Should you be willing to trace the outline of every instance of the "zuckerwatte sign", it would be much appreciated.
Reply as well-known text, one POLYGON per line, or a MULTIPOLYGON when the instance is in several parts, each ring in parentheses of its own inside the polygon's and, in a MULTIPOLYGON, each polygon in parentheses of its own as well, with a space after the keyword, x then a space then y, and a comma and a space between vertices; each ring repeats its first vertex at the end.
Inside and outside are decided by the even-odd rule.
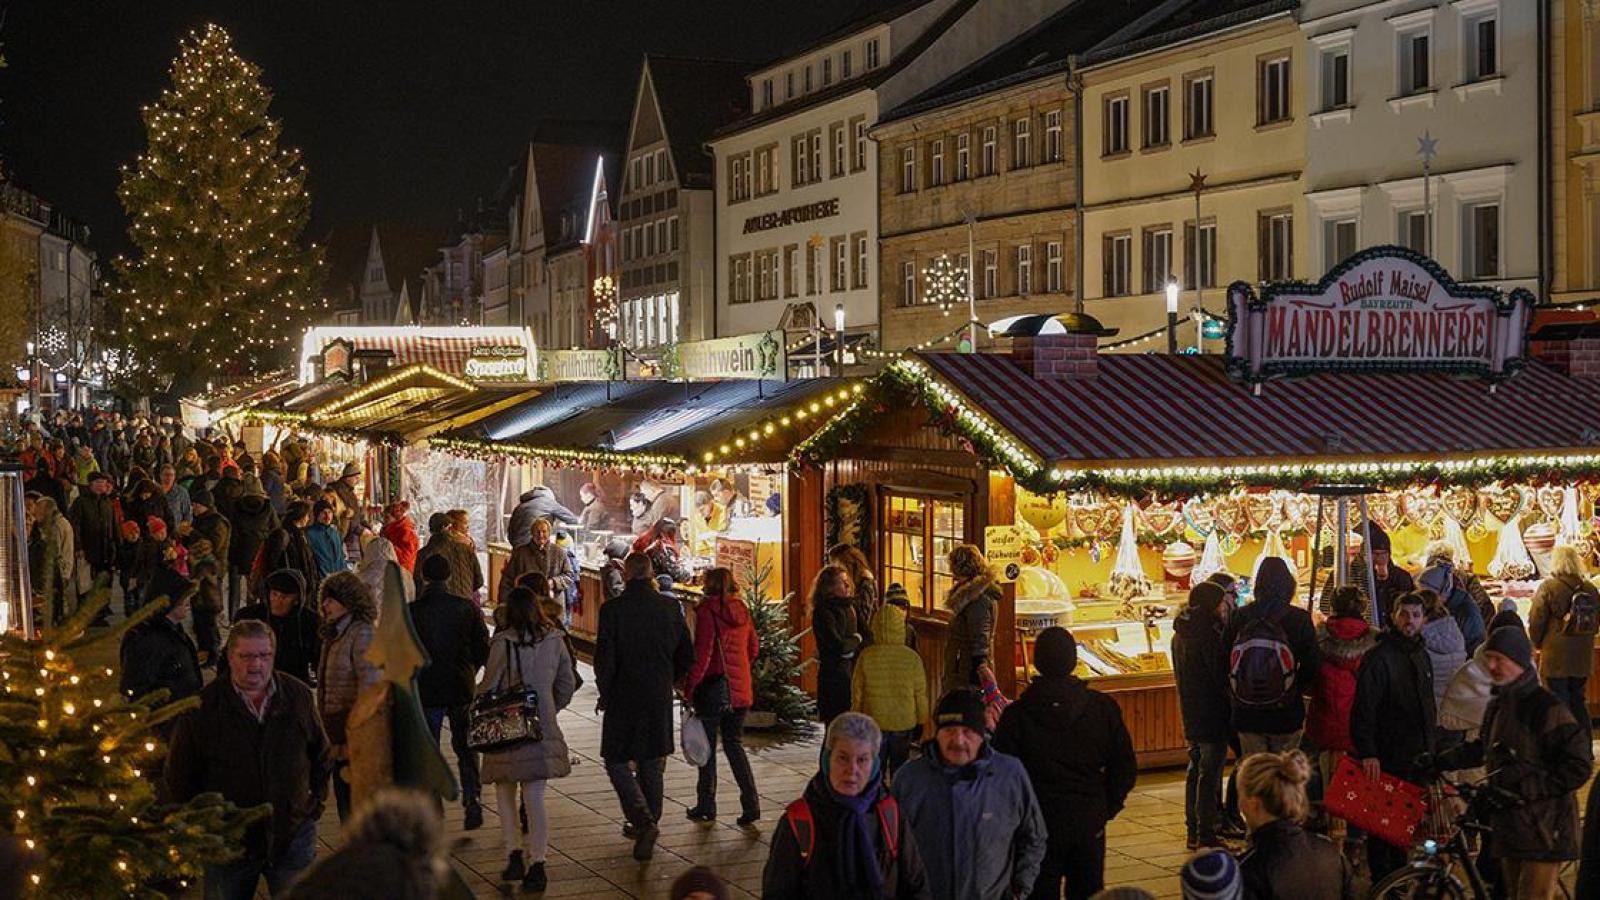
POLYGON ((1228 365, 1233 373, 1253 382, 1277 376, 1322 371, 1384 372, 1430 370, 1478 374, 1490 378, 1504 377, 1523 363, 1525 337, 1534 297, 1521 288, 1505 294, 1495 287, 1459 286, 1431 260, 1401 247, 1376 247, 1341 263, 1318 283, 1280 282, 1262 284, 1259 296, 1249 284, 1237 281, 1229 288, 1228 365))

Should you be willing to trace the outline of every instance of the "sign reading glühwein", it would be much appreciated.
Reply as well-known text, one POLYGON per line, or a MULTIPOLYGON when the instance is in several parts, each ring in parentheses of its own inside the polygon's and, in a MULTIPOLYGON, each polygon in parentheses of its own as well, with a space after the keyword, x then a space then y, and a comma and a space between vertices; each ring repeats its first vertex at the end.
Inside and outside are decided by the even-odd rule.
POLYGON ((1534 297, 1522 288, 1506 294, 1491 286, 1459 286, 1431 260, 1401 247, 1379 247, 1364 251, 1338 265, 1316 284, 1297 282, 1263 283, 1259 295, 1246 282, 1236 282, 1229 288, 1228 367, 1237 376, 1254 381, 1278 376, 1323 371, 1393 372, 1426 369, 1477 374, 1493 379, 1503 377, 1522 364, 1526 332, 1534 297))

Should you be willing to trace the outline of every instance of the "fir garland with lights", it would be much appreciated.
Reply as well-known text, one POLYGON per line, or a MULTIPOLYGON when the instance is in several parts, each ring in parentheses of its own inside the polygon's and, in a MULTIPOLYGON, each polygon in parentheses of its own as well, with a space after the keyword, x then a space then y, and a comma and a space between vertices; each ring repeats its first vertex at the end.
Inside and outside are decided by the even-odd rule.
POLYGON ((128 233, 139 254, 117 262, 122 284, 115 295, 122 323, 116 337, 148 364, 136 373, 147 388, 220 370, 244 372, 270 369, 324 302, 314 296, 322 264, 322 250, 299 245, 309 217, 310 199, 299 151, 278 145, 282 126, 267 114, 272 94, 261 84, 259 68, 236 55, 229 34, 214 24, 190 33, 171 68, 171 84, 156 102, 142 109, 149 147, 134 166, 125 166, 119 194, 132 223, 128 233))
POLYGON ((70 654, 100 645, 116 646, 128 629, 166 610, 165 597, 147 605, 122 625, 100 636, 84 636, 95 615, 110 601, 109 580, 102 580, 76 613, 58 628, 32 640, 13 633, 0 636, 0 839, 14 843, 24 857, 25 882, 31 896, 41 898, 161 897, 200 878, 205 864, 225 861, 239 853, 247 827, 270 814, 269 805, 242 811, 212 792, 182 804, 159 803, 153 785, 160 773, 144 770, 158 764, 163 754, 156 727, 199 704, 197 696, 168 704, 163 692, 127 701, 118 692, 111 668, 88 671, 76 666, 70 654))

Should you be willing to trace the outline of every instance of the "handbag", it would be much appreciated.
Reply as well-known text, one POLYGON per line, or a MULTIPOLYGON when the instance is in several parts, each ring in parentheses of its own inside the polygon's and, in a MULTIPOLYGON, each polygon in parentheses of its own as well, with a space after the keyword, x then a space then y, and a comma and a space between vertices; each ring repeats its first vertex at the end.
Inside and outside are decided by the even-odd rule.
POLYGON ((532 645, 525 642, 513 641, 510 650, 516 670, 517 682, 503 689, 487 692, 475 698, 469 710, 467 745, 470 750, 480 752, 499 750, 542 740, 542 724, 539 717, 538 692, 524 684, 520 661, 522 647, 532 645))
POLYGON ((703 766, 710 760, 712 753, 709 737, 704 724, 698 716, 685 706, 682 712, 680 723, 680 745, 686 762, 697 769, 703 766))
POLYGON ((727 676, 727 668, 725 651, 720 640, 720 630, 716 627, 713 615, 713 640, 718 650, 719 658, 722 663, 722 672, 707 676, 697 685, 692 699, 695 714, 701 719, 718 717, 730 712, 732 708, 730 685, 727 676))

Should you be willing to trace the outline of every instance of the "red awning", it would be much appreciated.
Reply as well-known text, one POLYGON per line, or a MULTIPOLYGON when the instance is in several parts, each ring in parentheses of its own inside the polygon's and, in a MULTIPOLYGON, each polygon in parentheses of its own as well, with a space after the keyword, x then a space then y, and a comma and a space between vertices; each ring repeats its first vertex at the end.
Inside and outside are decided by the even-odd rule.
POLYGON ((1004 354, 918 354, 936 377, 1047 462, 1068 464, 1261 459, 1418 457, 1427 455, 1566 450, 1600 446, 1600 382, 1573 378, 1534 362, 1492 390, 1485 381, 1439 374, 1332 374, 1264 383, 1260 397, 1225 375, 1222 356, 1100 355, 1096 379, 1037 381, 1004 354))

